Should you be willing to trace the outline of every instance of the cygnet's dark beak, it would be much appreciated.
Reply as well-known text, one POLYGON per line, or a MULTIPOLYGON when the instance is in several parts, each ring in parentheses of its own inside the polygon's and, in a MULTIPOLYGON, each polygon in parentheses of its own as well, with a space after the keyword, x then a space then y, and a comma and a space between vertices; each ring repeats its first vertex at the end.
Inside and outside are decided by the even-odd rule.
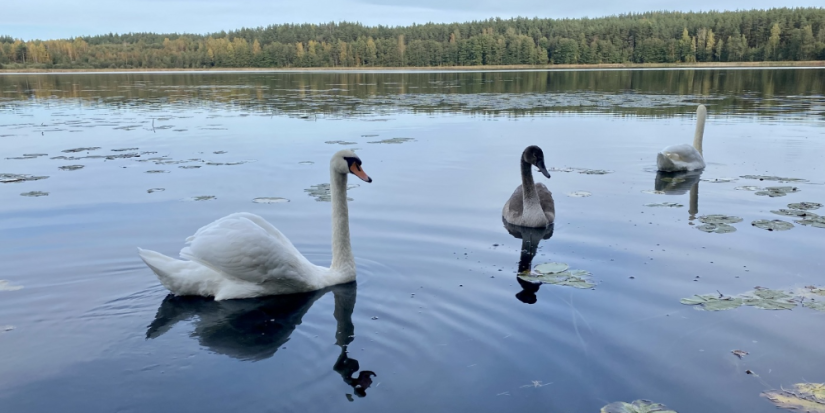
POLYGON ((538 169, 545 177, 550 178, 551 178, 551 176, 544 164, 543 160, 536 163, 538 164, 536 165, 538 169))

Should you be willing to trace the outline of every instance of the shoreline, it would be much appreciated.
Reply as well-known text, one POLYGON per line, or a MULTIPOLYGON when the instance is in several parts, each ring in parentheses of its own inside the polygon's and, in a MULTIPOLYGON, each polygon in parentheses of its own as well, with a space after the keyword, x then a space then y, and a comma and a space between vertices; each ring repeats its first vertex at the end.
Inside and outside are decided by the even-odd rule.
POLYGON ((480 72, 503 71, 574 71, 668 69, 680 70, 689 69, 707 70, 712 69, 808 69, 825 68, 825 61, 798 61, 776 62, 713 62, 691 63, 647 63, 597 64, 533 65, 460 66, 400 67, 318 67, 296 68, 157 68, 119 69, 0 69, 0 75, 25 74, 118 73, 204 73, 237 72, 291 72, 295 73, 306 72, 360 72, 364 73, 375 72, 480 72))

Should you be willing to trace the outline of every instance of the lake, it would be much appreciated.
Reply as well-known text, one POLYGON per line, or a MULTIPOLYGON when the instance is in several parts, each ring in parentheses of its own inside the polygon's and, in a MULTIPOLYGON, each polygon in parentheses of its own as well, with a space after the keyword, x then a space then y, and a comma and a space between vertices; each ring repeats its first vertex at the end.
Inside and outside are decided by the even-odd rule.
POLYGON ((0 75, 0 369, 0 409, 4 412, 142 412, 146 411, 249 412, 499 412, 504 411, 595 412, 611 402, 650 399, 679 412, 776 412, 776 407, 761 393, 806 382, 825 383, 822 337, 825 254, 825 228, 797 223, 804 218, 773 213, 799 202, 825 203, 825 69, 727 69, 481 72, 311 72, 48 74, 0 75), (330 203, 325 200, 330 155, 343 148, 355 149, 374 183, 349 179, 351 240, 358 267, 357 282, 308 294, 223 302, 169 295, 137 255, 137 246, 174 256, 199 227, 234 211, 257 213, 279 228, 313 264, 330 264, 330 203), (520 181, 518 161, 525 146, 540 145, 552 177, 534 176, 554 193, 557 218, 551 233, 505 228, 500 210, 520 181), (656 176, 656 153, 668 144, 691 143, 699 103, 709 108, 703 149, 708 166, 700 176, 656 176), (556 261, 586 273, 584 285, 534 284, 516 278, 522 268, 556 261), (739 217, 732 233, 710 233, 699 230, 709 213, 739 217), (725 306, 745 293, 750 304, 717 312, 680 302, 705 296, 725 306), (755 293, 783 290, 789 296, 761 297, 787 309, 764 309, 755 293), (764 230, 751 223, 779 219, 794 226, 788 230, 764 230))

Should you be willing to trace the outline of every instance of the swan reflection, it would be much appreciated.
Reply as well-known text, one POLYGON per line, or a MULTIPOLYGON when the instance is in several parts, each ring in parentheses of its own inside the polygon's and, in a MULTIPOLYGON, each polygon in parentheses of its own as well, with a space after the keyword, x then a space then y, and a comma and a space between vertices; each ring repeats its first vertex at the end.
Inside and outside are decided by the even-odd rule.
POLYGON ((682 195, 689 191, 690 193, 689 216, 689 220, 693 221, 698 213, 698 189, 702 171, 678 172, 663 172, 659 171, 656 175, 655 184, 655 190, 663 192, 668 195, 682 195))
MULTIPOLYGON (((375 373, 367 370, 360 371, 359 361, 348 357, 347 346, 354 340, 354 328, 352 317, 356 300, 357 286, 356 281, 307 293, 238 300, 217 301, 201 297, 168 295, 161 304, 153 321, 147 328, 146 339, 158 338, 172 328, 177 322, 197 318, 193 323, 194 329, 190 336, 197 339, 200 345, 214 352, 245 361, 258 361, 272 357, 289 339, 296 327, 301 324, 303 317, 317 300, 331 291, 335 297, 334 316, 337 322, 336 343, 342 350, 333 368, 353 390, 356 396, 364 398, 375 373)), ((352 395, 347 393, 348 400, 353 400, 352 395)))
MULTIPOLYGON (((552 237, 554 230, 554 225, 552 224, 544 228, 532 228, 513 225, 503 220, 504 226, 508 233, 514 237, 522 240, 521 250, 518 267, 518 273, 527 272, 531 271, 532 267, 532 261, 537 252, 540 241, 548 239, 552 237)), ((515 296, 521 301, 528 304, 534 304, 537 300, 536 294, 541 284, 535 284, 516 277, 517 281, 523 289, 515 296)))

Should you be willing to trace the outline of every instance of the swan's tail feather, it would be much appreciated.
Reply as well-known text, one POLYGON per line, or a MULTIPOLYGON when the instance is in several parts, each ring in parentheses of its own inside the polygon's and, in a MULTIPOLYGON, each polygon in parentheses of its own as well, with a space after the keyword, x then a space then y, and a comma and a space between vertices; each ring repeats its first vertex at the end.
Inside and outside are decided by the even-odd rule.
POLYGON ((213 271, 195 262, 178 260, 164 255, 154 251, 138 248, 138 254, 144 262, 157 276, 161 284, 175 295, 191 295, 214 296, 221 280, 215 276, 213 271))

